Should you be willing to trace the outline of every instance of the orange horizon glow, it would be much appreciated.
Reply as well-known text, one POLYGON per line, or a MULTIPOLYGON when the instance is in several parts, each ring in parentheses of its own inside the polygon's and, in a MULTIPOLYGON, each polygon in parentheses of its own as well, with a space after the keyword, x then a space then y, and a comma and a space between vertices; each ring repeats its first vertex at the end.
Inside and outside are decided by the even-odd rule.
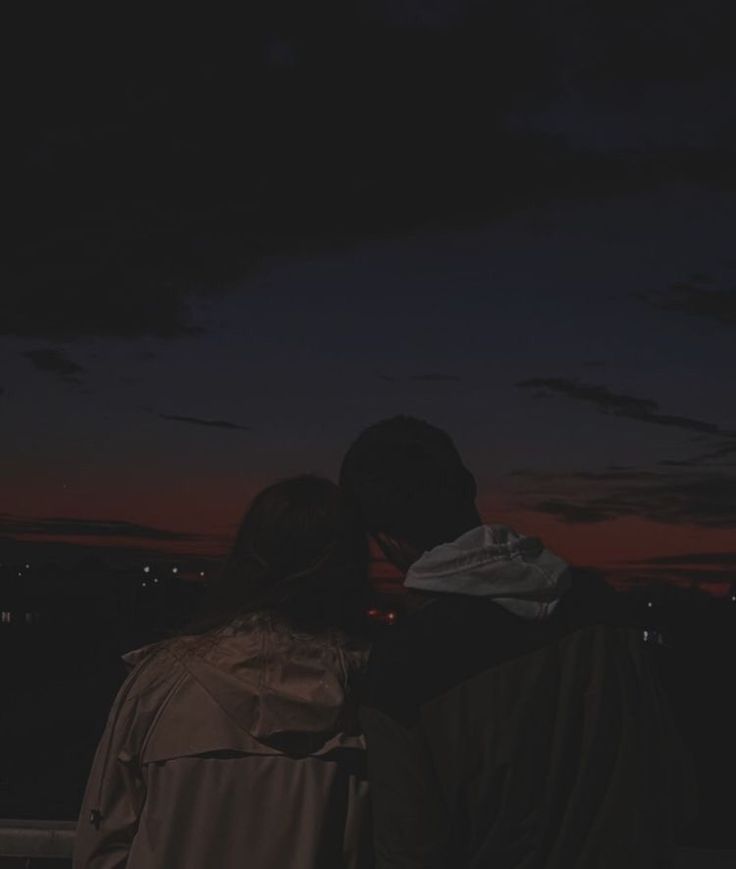
MULTIPOLYGON (((104 536, 89 534, 18 533, 10 536, 19 543, 33 544, 56 543, 99 549, 116 548, 181 558, 223 558, 228 552, 248 503, 261 487, 261 481, 234 487, 232 479, 195 477, 186 480, 164 479, 143 498, 136 486, 107 489, 88 499, 89 510, 80 515, 78 498, 67 490, 46 491, 46 498, 38 502, 39 488, 29 485, 13 518, 31 521, 40 517, 87 520, 96 515, 111 521, 125 521, 187 536, 180 540, 160 540, 144 536, 104 536)), ((734 552, 734 530, 690 525, 666 525, 643 519, 629 517, 585 524, 570 524, 545 514, 491 502, 481 497, 479 505, 484 523, 505 524, 526 535, 540 537, 544 545, 572 564, 598 569, 620 588, 639 580, 664 581, 683 586, 692 581, 677 573, 679 568, 698 572, 698 585, 723 595, 733 580, 718 565, 681 562, 675 565, 659 564, 650 559, 702 553, 734 552)), ((374 560, 371 571, 376 583, 395 586, 401 575, 378 555, 374 560)))

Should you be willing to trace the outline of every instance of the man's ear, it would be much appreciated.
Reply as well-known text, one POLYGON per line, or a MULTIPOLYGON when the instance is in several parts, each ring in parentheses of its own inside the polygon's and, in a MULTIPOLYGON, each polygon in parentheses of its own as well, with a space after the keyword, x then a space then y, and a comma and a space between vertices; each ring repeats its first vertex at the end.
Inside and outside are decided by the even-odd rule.
POLYGON ((384 532, 380 531, 372 535, 377 544, 387 557, 389 552, 396 552, 399 548, 399 544, 396 538, 384 532))
POLYGON ((377 532, 373 536, 377 544, 390 563, 403 572, 407 572, 416 559, 421 555, 409 544, 384 532, 377 532))

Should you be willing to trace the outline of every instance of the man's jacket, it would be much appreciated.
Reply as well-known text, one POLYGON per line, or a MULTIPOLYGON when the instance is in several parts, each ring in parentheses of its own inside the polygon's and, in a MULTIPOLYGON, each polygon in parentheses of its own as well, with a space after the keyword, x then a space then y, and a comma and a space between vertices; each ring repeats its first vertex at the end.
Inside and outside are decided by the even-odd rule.
POLYGON ((484 526, 425 554, 407 574, 406 587, 424 593, 422 603, 394 630, 378 641, 371 656, 362 721, 368 742, 368 759, 374 806, 376 859, 379 869, 452 867, 456 869, 633 869, 656 866, 674 836, 675 828, 692 813, 692 778, 640 631, 629 627, 619 613, 619 596, 592 576, 577 575, 538 542, 499 526, 484 526))

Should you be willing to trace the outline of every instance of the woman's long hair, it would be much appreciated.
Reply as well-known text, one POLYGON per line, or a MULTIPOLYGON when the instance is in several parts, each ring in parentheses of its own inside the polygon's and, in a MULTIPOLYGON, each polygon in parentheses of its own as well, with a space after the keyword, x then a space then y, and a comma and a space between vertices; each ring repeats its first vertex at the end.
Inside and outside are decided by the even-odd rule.
POLYGON ((368 597, 368 546, 366 536, 355 513, 338 487, 328 480, 313 475, 305 475, 278 482, 261 491, 253 500, 242 521, 231 553, 223 569, 210 586, 203 614, 193 627, 196 632, 203 632, 250 613, 267 612, 284 619, 295 628, 314 632, 334 628, 355 632, 362 628, 368 597))

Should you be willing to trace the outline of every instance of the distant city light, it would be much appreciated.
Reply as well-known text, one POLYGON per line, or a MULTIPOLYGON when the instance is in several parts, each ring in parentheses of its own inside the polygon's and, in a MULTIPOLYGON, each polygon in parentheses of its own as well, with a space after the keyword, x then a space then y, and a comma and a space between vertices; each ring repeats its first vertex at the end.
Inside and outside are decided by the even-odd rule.
POLYGON ((157 577, 154 577, 153 580, 154 583, 158 583, 159 581, 157 577))
POLYGON ((202 577, 206 576, 205 575, 205 571, 200 571, 199 575, 202 577))
POLYGON ((736 595, 732 595, 731 597, 731 601, 736 602, 736 595))
POLYGON ((17 577, 21 577, 22 576, 22 572, 20 571, 19 570, 17 574, 19 576, 17 577))
POLYGON ((142 581, 141 586, 145 588, 146 586, 147 588, 147 583, 144 581, 142 581))
POLYGON ((174 574, 178 574, 179 570, 179 568, 177 567, 173 567, 172 569, 172 573, 174 574))
POLYGON ((149 573, 151 569, 149 565, 145 565, 143 568, 144 573, 149 573))
POLYGON ((648 607, 651 608, 653 607, 653 602, 651 601, 650 600, 647 604, 648 607))
POLYGON ((391 624, 395 623, 397 616, 394 611, 387 611, 375 608, 371 608, 365 614, 372 620, 384 624, 391 624))
POLYGON ((23 566, 25 566, 25 569, 30 569, 31 564, 27 563, 23 566))

